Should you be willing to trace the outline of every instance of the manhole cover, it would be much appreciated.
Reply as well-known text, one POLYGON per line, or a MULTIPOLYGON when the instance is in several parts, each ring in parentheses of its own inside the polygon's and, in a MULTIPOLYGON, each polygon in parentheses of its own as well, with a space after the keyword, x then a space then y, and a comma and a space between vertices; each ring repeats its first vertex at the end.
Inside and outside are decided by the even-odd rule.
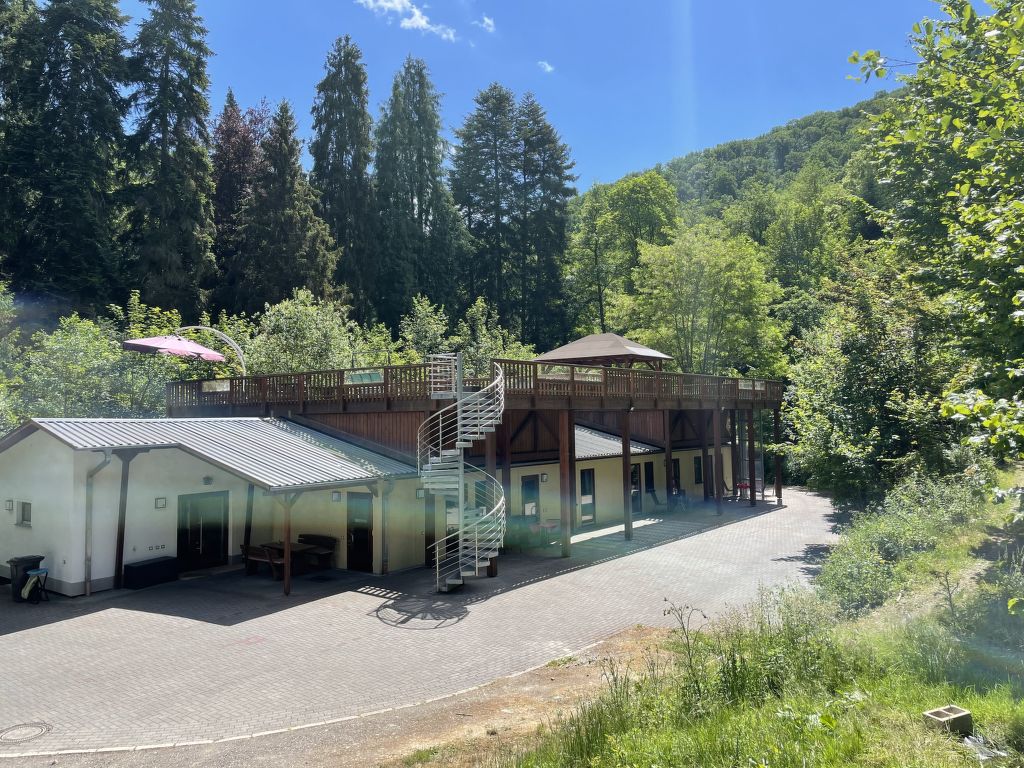
POLYGON ((28 723, 9 727, 0 731, 0 743, 22 743, 39 737, 47 733, 51 730, 51 725, 44 723, 28 723))

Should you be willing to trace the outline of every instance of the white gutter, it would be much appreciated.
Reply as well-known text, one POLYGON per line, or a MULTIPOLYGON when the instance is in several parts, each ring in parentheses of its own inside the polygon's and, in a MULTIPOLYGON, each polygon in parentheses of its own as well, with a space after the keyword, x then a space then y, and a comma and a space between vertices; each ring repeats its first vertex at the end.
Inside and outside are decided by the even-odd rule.
POLYGON ((103 448, 104 458, 99 464, 88 471, 86 478, 85 538, 84 583, 86 596, 91 595, 92 551, 93 498, 94 478, 99 472, 111 463, 112 457, 112 452, 110 448, 103 448))

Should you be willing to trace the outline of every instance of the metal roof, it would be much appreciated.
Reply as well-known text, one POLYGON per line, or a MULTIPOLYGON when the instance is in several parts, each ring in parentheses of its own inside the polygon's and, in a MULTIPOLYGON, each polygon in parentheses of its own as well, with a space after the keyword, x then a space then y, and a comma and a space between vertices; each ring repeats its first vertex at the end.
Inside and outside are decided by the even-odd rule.
MULTIPOLYGON (((580 425, 575 425, 575 448, 576 460, 601 458, 618 456, 622 455, 621 437, 580 425)), ((664 449, 648 444, 631 440, 630 445, 630 451, 631 455, 647 454, 660 452, 664 449)))
MULTIPOLYGON (((331 487, 396 476, 415 476, 414 466, 309 428, 276 418, 238 417, 234 418, 113 419, 40 418, 28 421, 20 430, 41 429, 77 450, 132 448, 179 448, 271 491, 281 492, 316 487, 331 487)), ((0 443, 0 451, 11 444, 9 438, 0 443)))
POLYGON ((670 356, 613 333, 603 333, 590 335, 557 348, 534 358, 535 361, 546 362, 562 362, 569 363, 576 360, 584 360, 588 361, 605 358, 644 360, 672 360, 670 356))

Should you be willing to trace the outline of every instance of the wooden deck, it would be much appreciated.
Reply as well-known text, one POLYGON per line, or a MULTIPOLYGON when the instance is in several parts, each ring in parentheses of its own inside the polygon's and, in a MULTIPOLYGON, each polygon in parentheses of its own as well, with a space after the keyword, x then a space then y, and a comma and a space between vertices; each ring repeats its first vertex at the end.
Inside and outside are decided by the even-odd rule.
MULTIPOLYGON (((166 391, 167 413, 171 417, 285 414, 312 414, 434 410, 439 402, 430 398, 427 364, 380 367, 171 382, 166 391)), ((648 410, 713 408, 770 409, 780 406, 784 387, 779 381, 573 365, 555 365, 529 361, 498 360, 505 373, 507 409, 554 410, 648 410)))

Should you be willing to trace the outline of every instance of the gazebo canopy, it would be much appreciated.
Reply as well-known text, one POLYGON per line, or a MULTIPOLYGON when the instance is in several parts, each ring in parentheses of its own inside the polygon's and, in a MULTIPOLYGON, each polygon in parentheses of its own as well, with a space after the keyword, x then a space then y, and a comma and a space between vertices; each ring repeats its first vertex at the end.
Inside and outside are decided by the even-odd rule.
POLYGON ((635 364, 642 364, 656 370, 661 370, 665 361, 673 359, 670 356, 613 333, 603 333, 590 335, 538 356, 534 361, 555 364, 568 364, 631 367, 635 364))

